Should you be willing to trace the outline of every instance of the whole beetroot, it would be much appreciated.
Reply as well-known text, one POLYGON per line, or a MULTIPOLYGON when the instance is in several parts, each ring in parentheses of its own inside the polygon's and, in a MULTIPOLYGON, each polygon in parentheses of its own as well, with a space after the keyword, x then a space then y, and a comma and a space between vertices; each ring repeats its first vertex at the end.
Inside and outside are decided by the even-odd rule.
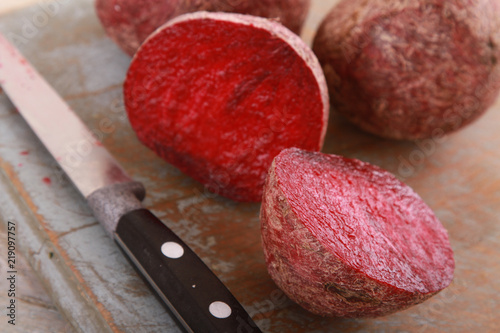
POLYGON ((453 254, 446 231, 431 210, 413 190, 398 180, 390 173, 370 164, 353 159, 292 148, 283 150, 274 160, 266 180, 261 211, 262 240, 269 273, 276 283, 290 298, 309 311, 324 316, 349 317, 371 317, 385 315, 422 302, 448 286, 453 277, 454 265, 453 254))
POLYGON ((412 139, 429 138, 456 130, 472 122, 485 112, 496 99, 500 86, 500 2, 495 0, 454 0, 450 1, 434 0, 344 0, 339 3, 323 21, 316 35, 313 48, 321 63, 327 77, 332 103, 335 109, 366 131, 388 138, 401 139, 412 139))
POLYGON ((96 0, 95 5, 97 15, 105 30, 108 36, 129 55, 133 55, 142 43, 154 30, 173 17, 179 15, 180 11, 179 6, 180 0, 151 0, 147 1, 129 0, 96 0))
POLYGON ((182 14, 198 11, 223 12, 231 12, 278 19, 284 25, 294 32, 299 34, 308 12, 311 0, 261 0, 257 1, 245 0, 150 0, 146 1, 134 0, 96 0, 95 5, 97 14, 108 35, 129 55, 133 55, 143 41, 157 28, 171 19, 182 14))

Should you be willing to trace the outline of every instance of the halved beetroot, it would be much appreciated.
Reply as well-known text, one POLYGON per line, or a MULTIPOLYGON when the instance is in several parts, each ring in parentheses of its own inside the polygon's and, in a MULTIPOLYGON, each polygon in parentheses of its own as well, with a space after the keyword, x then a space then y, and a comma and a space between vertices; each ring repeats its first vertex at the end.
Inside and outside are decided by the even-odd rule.
POLYGON ((454 265, 453 254, 446 231, 431 210, 413 190, 388 172, 370 164, 353 159, 296 149, 286 149, 275 158, 266 181, 261 213, 263 245, 269 273, 280 288, 293 300, 309 311, 323 316, 357 317, 385 315, 424 301, 449 285, 453 277, 454 265))
POLYGON ((133 58, 124 86, 125 105, 133 128, 142 142, 166 160, 217 193, 239 201, 260 201, 265 177, 274 157, 284 148, 295 147, 317 151, 322 148, 328 120, 329 107, 326 83, 319 63, 312 52, 300 38, 278 23, 258 17, 236 14, 199 12, 181 16, 169 22, 147 39, 133 58))

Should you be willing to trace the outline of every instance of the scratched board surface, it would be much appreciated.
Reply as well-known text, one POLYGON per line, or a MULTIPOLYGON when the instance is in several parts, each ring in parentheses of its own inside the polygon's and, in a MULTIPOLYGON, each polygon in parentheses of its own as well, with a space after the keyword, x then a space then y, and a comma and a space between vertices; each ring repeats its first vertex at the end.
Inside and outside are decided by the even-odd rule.
MULTIPOLYGON (((265 332, 436 332, 443 331, 466 332, 500 332, 500 278, 500 134, 496 127, 500 120, 500 103, 496 104, 484 117, 462 131, 437 140, 426 140, 418 143, 383 140, 358 130, 333 114, 323 151, 361 159, 378 165, 394 173, 414 188, 433 209, 448 230, 456 261, 455 279, 450 287, 425 303, 393 315, 375 319, 331 319, 311 315, 287 299, 277 288, 267 274, 260 242, 259 204, 242 204, 206 193, 202 186, 169 165, 139 143, 129 125, 123 108, 121 87, 130 61, 105 35, 97 20, 90 0, 52 1, 52 10, 36 6, 0 18, 0 31, 12 40, 64 98, 133 177, 144 183, 148 191, 145 203, 193 248, 224 282, 265 332)), ((18 224, 21 248, 61 311, 79 332, 179 332, 179 328, 139 277, 91 214, 85 202, 60 171, 2 92, 0 98, 0 211, 2 221, 15 220, 18 224)), ((315 1, 303 36, 309 43, 321 18, 336 1, 315 1)), ((75 159, 82 154, 82 147, 74 146, 75 159)))

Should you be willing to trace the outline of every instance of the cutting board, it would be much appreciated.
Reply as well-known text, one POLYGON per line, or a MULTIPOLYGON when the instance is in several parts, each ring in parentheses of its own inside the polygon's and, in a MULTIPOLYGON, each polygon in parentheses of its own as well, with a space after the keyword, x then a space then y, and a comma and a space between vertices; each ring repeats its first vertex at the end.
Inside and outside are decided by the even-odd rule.
MULTIPOLYGON (((214 195, 142 146, 131 129, 123 107, 121 87, 130 61, 104 34, 89 0, 54 1, 51 10, 37 5, 0 18, 0 31, 9 37, 57 90, 133 177, 144 183, 148 191, 145 204, 187 242, 222 280, 265 332, 496 332, 500 331, 500 233, 500 132, 497 128, 500 121, 500 103, 496 104, 478 121, 461 131, 439 139, 416 142, 400 142, 381 139, 360 131, 335 114, 331 116, 324 152, 353 157, 376 164, 390 171, 414 188, 435 212, 448 230, 456 261, 455 279, 450 287, 423 304, 389 316, 373 319, 331 319, 312 315, 290 301, 276 286, 267 274, 260 239, 259 204, 238 203, 214 195)), ((176 323, 143 282, 91 214, 84 200, 69 182, 2 92, 0 98, 0 206, 2 221, 16 221, 20 247, 61 311, 79 332, 180 332, 176 323)), ((336 1, 315 1, 303 36, 309 43, 321 18, 336 1)))

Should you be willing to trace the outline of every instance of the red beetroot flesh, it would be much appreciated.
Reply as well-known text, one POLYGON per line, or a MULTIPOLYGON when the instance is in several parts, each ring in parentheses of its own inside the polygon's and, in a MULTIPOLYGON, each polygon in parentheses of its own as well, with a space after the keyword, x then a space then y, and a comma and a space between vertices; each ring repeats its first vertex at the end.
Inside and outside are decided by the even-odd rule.
POLYGON ((370 164, 353 159, 296 149, 286 149, 275 158, 265 185, 261 214, 263 245, 269 272, 276 283, 290 298, 308 310, 319 315, 347 317, 379 316, 400 310, 421 302, 448 286, 453 277, 454 265, 453 254, 446 231, 431 210, 413 190, 388 172, 370 164))
POLYGON ((173 18, 182 14, 200 11, 223 12, 231 12, 259 16, 268 18, 277 19, 284 25, 299 35, 310 6, 310 0, 236 0, 149 0, 145 1, 139 0, 96 0, 95 5, 97 14, 108 35, 129 55, 133 55, 141 44, 154 30, 173 18))
POLYGON ((470 1, 466 0, 445 1, 439 0, 392 1, 380 0, 344 0, 337 5, 322 23, 316 35, 313 48, 325 71, 330 91, 332 103, 337 110, 363 129, 380 136, 398 139, 413 139, 437 137, 449 132, 457 130, 474 121, 488 109, 497 97, 500 85, 500 2, 493 0, 470 1))
POLYGON ((163 158, 217 193, 239 201, 260 201, 265 177, 273 158, 284 148, 295 146, 314 151, 321 149, 326 130, 329 107, 326 84, 319 64, 313 54, 299 38, 277 23, 256 17, 236 14, 214 13, 196 13, 185 15, 175 19, 151 36, 141 47, 133 59, 124 86, 125 105, 132 125, 140 140, 163 158))

